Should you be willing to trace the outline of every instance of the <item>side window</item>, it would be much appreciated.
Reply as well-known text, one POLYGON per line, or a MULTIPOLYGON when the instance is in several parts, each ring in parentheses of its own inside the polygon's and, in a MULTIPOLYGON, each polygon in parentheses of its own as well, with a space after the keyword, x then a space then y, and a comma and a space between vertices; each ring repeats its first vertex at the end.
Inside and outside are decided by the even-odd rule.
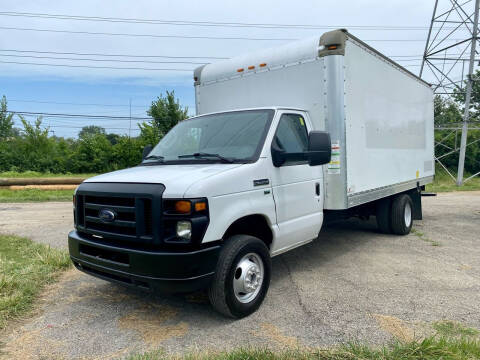
MULTIPOLYGON (((308 150, 308 134, 304 118, 298 114, 283 114, 279 122, 273 142, 281 149, 288 153, 301 153, 308 150)), ((287 161, 286 164, 290 164, 294 163, 297 164, 306 163, 306 161, 287 161)))

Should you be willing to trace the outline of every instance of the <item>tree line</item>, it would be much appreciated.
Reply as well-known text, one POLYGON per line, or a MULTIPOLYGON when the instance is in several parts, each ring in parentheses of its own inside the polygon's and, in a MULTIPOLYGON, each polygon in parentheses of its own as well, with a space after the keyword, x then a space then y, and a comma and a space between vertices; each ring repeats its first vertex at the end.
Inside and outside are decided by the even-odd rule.
POLYGON ((101 173, 133 166, 140 164, 143 147, 148 144, 155 144, 174 126, 179 122, 187 118, 188 109, 180 104, 173 91, 167 92, 165 96, 161 95, 153 101, 147 113, 153 119, 139 124, 140 132, 139 136, 133 137, 105 132, 104 128, 92 125, 83 127, 76 138, 67 138, 50 135, 49 128, 42 125, 43 118, 39 117, 32 123, 25 120, 23 116, 18 115, 22 125, 21 129, 14 127, 14 114, 8 112, 7 101, 4 95, 0 103, 0 172, 7 171, 14 171, 18 172, 31 171, 58 173, 101 173))

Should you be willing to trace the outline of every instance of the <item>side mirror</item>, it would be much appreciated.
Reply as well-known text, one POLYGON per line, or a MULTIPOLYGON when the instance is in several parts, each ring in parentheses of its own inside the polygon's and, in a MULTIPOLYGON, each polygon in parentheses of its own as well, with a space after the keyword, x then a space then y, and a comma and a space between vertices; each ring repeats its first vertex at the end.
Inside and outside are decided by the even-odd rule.
POLYGON ((145 146, 143 150, 142 156, 142 160, 144 160, 149 154, 152 150, 153 149, 152 145, 149 144, 145 146))
POLYGON ((331 158, 331 140, 329 132, 319 131, 311 131, 309 134, 308 153, 309 165, 312 166, 322 165, 330 162, 331 158))
POLYGON ((276 143, 276 141, 275 140, 272 144, 271 148, 272 160, 273 164, 275 167, 279 167, 283 165, 286 161, 285 150, 281 149, 276 143))

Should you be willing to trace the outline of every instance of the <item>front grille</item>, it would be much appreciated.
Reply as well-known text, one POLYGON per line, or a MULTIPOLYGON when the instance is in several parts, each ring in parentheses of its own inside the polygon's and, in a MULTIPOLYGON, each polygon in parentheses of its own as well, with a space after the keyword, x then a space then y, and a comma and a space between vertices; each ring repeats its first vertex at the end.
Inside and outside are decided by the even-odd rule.
MULTIPOLYGON (((135 204, 136 198, 105 197, 89 196, 85 196, 84 200, 85 222, 85 227, 103 232, 133 236, 137 236, 137 225, 135 204), (106 222, 101 219, 99 215, 102 210, 109 210, 115 213, 115 219, 111 222, 106 222)), ((150 199, 138 199, 138 201, 150 202, 150 199)))
POLYGON ((76 195, 76 205, 75 218, 77 230, 92 235, 97 239, 130 241, 138 244, 155 243, 160 237, 158 226, 161 222, 161 196, 164 189, 163 185, 143 184, 82 183, 78 189, 76 195), (113 219, 103 219, 99 213, 106 211, 114 214, 113 219))

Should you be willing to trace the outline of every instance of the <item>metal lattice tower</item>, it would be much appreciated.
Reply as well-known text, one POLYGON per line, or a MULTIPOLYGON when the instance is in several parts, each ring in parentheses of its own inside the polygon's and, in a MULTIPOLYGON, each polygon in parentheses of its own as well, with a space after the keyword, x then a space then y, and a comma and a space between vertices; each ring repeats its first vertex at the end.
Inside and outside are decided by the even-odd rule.
MULTIPOLYGON (((468 0, 461 2, 457 0, 435 0, 434 8, 419 76, 431 83, 436 94, 452 98, 453 92, 465 94, 465 107, 462 122, 457 124, 448 124, 448 126, 437 125, 437 129, 446 130, 452 130, 450 134, 435 145, 441 145, 447 137, 461 129, 461 139, 459 148, 453 149, 446 155, 460 152, 456 179, 457 185, 462 185, 467 144, 468 128, 478 128, 479 123, 471 121, 469 112, 472 90, 472 83, 478 79, 473 78, 476 63, 480 61, 477 50, 479 10, 480 0, 468 0)), ((455 179, 454 177, 436 156, 437 162, 455 179)))

